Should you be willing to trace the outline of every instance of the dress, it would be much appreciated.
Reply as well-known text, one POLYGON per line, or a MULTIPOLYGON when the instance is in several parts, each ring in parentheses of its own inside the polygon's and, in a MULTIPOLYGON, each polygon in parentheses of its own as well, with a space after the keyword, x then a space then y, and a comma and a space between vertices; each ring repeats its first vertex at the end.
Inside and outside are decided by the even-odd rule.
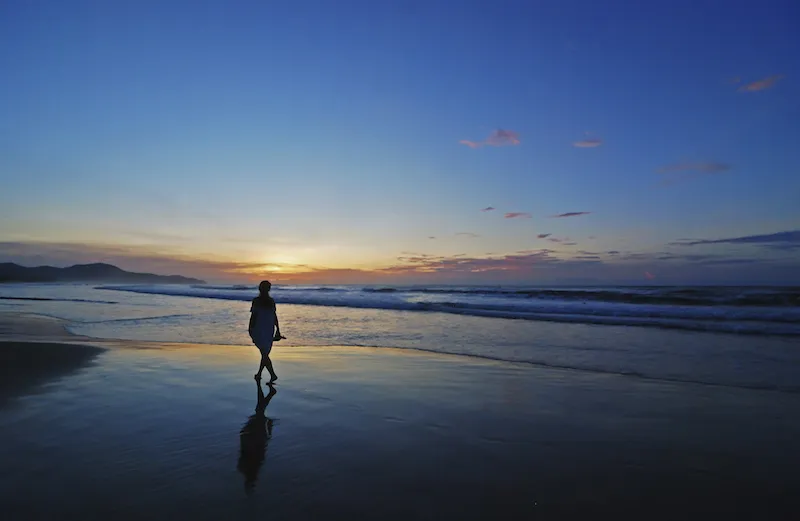
POLYGON ((258 297, 253 300, 251 308, 251 312, 255 317, 255 321, 251 337, 256 346, 263 355, 268 355, 271 351, 274 339, 275 317, 276 316, 274 299, 268 298, 258 297))

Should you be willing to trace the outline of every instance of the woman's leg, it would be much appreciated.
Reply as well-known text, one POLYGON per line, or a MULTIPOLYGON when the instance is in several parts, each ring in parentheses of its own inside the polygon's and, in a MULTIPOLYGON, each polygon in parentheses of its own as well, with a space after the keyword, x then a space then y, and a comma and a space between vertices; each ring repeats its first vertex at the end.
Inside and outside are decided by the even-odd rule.
POLYGON ((265 355, 262 360, 263 367, 266 367, 271 377, 269 382, 275 382, 278 378, 274 371, 273 365, 269 355, 265 355))
MULTIPOLYGON (((267 366, 267 362, 269 361, 268 355, 265 355, 262 351, 261 356, 261 358, 259 367, 258 372, 254 375, 255 379, 260 380, 262 375, 263 369, 267 366)), ((270 372, 272 375, 271 371, 270 372)))

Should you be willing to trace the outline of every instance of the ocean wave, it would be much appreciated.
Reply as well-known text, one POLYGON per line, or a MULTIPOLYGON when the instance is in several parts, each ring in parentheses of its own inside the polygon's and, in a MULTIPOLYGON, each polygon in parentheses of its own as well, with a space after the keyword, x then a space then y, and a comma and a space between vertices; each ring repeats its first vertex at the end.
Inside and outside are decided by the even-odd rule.
POLYGON ((118 304, 118 302, 114 301, 95 300, 89 299, 67 298, 34 297, 0 296, 0 300, 30 301, 62 302, 94 303, 101 304, 118 304))
POLYGON ((412 294, 441 294, 502 296, 556 300, 611 302, 639 304, 661 304, 702 306, 713 305, 772 307, 800 307, 800 288, 752 288, 730 287, 690 288, 632 288, 594 289, 514 289, 492 288, 366 288, 361 291, 390 293, 400 292, 412 294))
MULTIPOLYGON (((521 299, 528 299, 645 304, 654 304, 694 306, 775 307, 800 307, 800 287, 626 287, 604 288, 523 288, 493 287, 408 287, 370 286, 357 288, 344 286, 286 286, 274 288, 276 292, 338 292, 344 294, 352 294, 360 291, 369 294, 494 296, 521 299)), ((200 285, 192 287, 199 289, 218 290, 248 290, 255 291, 255 287, 243 286, 219 286, 200 285)))
MULTIPOLYGON (((307 289, 295 287, 290 290, 274 291, 274 297, 278 303, 318 306, 447 313, 492 318, 629 326, 643 326, 743 334, 800 335, 800 308, 792 306, 786 307, 711 305, 677 305, 673 304, 581 300, 574 299, 534 298, 522 299, 495 294, 465 295, 452 290, 434 297, 419 296, 420 290, 409 290, 388 292, 330 288, 320 293, 319 288, 307 289)), ((246 292, 229 288, 221 289, 205 286, 102 286, 101 289, 139 293, 243 301, 248 301, 256 295, 256 291, 246 292)), ((541 290, 546 291, 572 291, 568 290, 541 290)))
POLYGON ((256 288, 252 286, 248 285, 228 285, 224 286, 204 285, 191 285, 192 288, 199 289, 221 290, 250 291, 256 290, 256 288))

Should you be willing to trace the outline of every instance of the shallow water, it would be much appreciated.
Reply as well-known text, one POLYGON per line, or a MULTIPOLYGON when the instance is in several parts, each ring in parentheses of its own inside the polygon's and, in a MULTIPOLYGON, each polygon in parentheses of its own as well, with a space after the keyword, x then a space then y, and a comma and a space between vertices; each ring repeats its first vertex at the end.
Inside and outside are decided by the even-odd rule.
MULTIPOLYGON (((692 382, 748 388, 764 388, 800 392, 800 338, 727 334, 637 327, 555 323, 379 309, 359 309, 285 304, 278 306, 282 329, 288 339, 275 348, 285 345, 344 345, 394 347, 446 353, 611 374, 624 374, 637 378, 692 382)), ((10 295, 61 299, 52 301, 22 301, 0 300, 0 309, 31 312, 67 319, 73 333, 99 338, 242 345, 251 343, 246 331, 249 314, 249 302, 144 294, 96 289, 89 285, 25 285, 0 285, 0 297, 10 295)))

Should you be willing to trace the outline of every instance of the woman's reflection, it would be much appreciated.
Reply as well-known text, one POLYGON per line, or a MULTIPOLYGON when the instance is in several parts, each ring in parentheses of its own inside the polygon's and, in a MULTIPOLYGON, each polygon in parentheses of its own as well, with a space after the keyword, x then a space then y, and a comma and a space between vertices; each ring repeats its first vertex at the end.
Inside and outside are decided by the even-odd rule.
POLYGON ((237 468, 245 477, 245 490, 249 495, 253 491, 257 480, 258 474, 266 455, 267 444, 272 434, 273 420, 265 416, 265 411, 272 398, 277 392, 273 385, 268 385, 269 391, 265 397, 260 381, 257 381, 258 399, 254 414, 250 417, 240 431, 240 455, 237 468))

